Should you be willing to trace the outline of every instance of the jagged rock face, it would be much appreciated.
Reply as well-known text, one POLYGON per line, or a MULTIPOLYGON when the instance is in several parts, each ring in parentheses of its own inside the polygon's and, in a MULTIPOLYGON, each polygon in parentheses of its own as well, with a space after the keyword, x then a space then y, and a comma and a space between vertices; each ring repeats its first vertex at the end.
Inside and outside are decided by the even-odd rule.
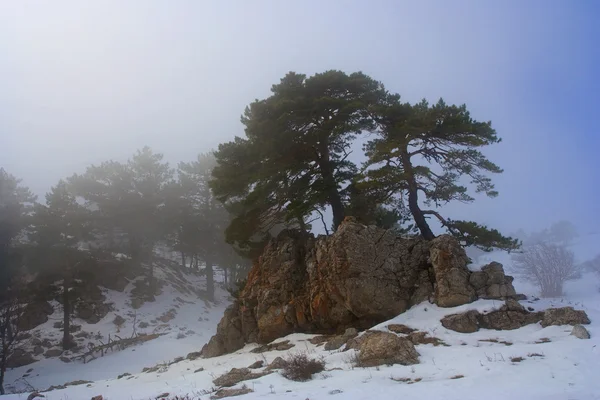
POLYGON ((442 307, 452 307, 472 302, 477 298, 476 293, 474 289, 469 282, 471 274, 467 267, 468 258, 464 249, 453 237, 447 235, 443 235, 433 240, 431 248, 431 263, 434 269, 436 285, 435 290, 435 300, 438 305, 442 307))
MULTIPOLYGON (((424 276, 429 277, 429 243, 421 240, 402 240, 389 231, 346 222, 332 236, 315 238, 298 232, 285 232, 269 243, 259 261, 250 273, 246 286, 240 297, 240 312, 244 337, 249 341, 268 342, 293 332, 338 333, 349 327, 365 328, 399 314, 423 298, 415 296, 424 276)), ((429 291, 433 288, 428 278, 429 291)))
MULTIPOLYGON (((217 332, 203 348, 200 354, 204 357, 214 357, 238 350, 244 346, 245 340, 242 334, 242 328, 240 319, 238 313, 239 307, 239 303, 234 303, 226 309, 224 316, 219 323, 217 327, 217 332)), ((190 353, 187 358, 192 359, 197 357, 190 357, 194 353, 190 353)))
MULTIPOLYGON (((477 291, 470 281, 471 273, 467 267, 468 259, 464 250, 454 238, 445 234, 432 241, 400 238, 388 230, 359 224, 348 218, 333 235, 317 237, 296 231, 285 231, 268 243, 262 255, 250 271, 246 285, 237 302, 227 310, 216 334, 202 350, 202 357, 212 357, 234 351, 251 342, 267 343, 294 332, 340 334, 347 328, 365 329, 396 316, 415 304, 432 299, 440 306, 449 307, 468 303, 477 299, 477 291)), ((488 293, 488 281, 495 282, 501 278, 489 280, 486 274, 484 283, 478 284, 478 288, 488 293)), ((504 282, 512 288, 511 280, 505 277, 501 267, 497 271, 504 282)))

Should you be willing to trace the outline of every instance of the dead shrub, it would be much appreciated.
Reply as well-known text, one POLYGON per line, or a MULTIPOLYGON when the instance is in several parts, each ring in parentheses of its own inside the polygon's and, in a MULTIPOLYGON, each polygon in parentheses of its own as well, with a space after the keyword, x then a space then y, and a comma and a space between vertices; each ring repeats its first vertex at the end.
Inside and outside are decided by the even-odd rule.
POLYGON ((311 359, 304 353, 298 353, 289 356, 286 361, 286 365, 283 367, 283 371, 280 373, 286 378, 295 381, 307 381, 311 379, 314 374, 324 371, 325 367, 325 363, 323 360, 311 359))

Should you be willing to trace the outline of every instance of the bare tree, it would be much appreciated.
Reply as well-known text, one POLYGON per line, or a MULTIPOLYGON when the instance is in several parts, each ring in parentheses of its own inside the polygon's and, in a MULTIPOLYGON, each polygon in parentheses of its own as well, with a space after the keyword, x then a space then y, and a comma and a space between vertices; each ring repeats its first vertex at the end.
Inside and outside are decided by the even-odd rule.
POLYGON ((4 395, 5 392, 3 384, 8 362, 10 357, 19 346, 20 342, 19 338, 19 319, 22 313, 21 305, 19 302, 19 298, 13 290, 10 294, 8 290, 0 299, 0 395, 4 395))
POLYGON ((580 272, 578 267, 575 263, 574 253, 563 246, 554 244, 544 243, 536 243, 524 248, 522 252, 513 256, 515 274, 535 284, 540 288, 542 297, 558 297, 562 296, 564 283, 568 280, 577 278, 580 272))

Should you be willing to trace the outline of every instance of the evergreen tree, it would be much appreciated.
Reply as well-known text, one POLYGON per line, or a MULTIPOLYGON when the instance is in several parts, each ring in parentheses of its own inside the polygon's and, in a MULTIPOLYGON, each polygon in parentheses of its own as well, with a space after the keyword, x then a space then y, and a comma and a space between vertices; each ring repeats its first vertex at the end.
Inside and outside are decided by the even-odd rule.
POLYGON ((500 248, 509 250, 516 249, 519 244, 517 240, 504 236, 498 231, 471 221, 451 220, 442 216, 436 208, 453 201, 469 203, 475 200, 468 192, 468 184, 474 185, 475 193, 482 193, 494 198, 498 193, 488 175, 501 173, 502 169, 487 159, 478 149, 501 141, 489 122, 479 122, 472 119, 465 106, 449 106, 442 100, 431 107, 425 100, 417 104, 401 103, 399 95, 389 95, 386 100, 371 110, 380 129, 378 137, 368 142, 365 148, 368 159, 365 177, 359 186, 381 202, 406 202, 417 227, 424 238, 431 241, 435 236, 426 218, 435 216, 444 228, 468 245, 476 245, 486 250, 500 248), (426 206, 433 209, 422 209, 421 201, 426 206))
POLYGON ((216 161, 213 154, 200 154, 195 161, 187 163, 181 162, 178 167, 178 185, 171 188, 174 194, 168 204, 177 226, 175 227, 176 237, 175 248, 191 255, 193 261, 204 263, 207 282, 207 296, 210 300, 214 300, 214 272, 213 267, 218 264, 222 266, 226 262, 232 260, 232 248, 225 241, 225 229, 230 220, 229 214, 222 204, 215 198, 209 186, 212 171, 216 164, 216 161))
POLYGON ((29 228, 29 237, 34 247, 34 255, 31 260, 31 264, 39 270, 58 272, 63 276, 63 327, 64 331, 63 344, 63 349, 69 349, 75 344, 70 337, 70 316, 72 312, 72 301, 70 291, 75 271, 81 263, 89 257, 88 253, 82 246, 88 237, 88 229, 89 219, 88 214, 84 208, 78 204, 75 197, 69 190, 66 182, 61 180, 46 196, 46 205, 36 204, 32 224, 29 228))
POLYGON ((359 133, 373 129, 374 125, 367 109, 385 95, 384 86, 362 73, 345 74, 339 71, 328 71, 308 78, 304 75, 290 72, 277 84, 272 87, 272 95, 264 100, 257 100, 246 108, 242 121, 245 127, 246 138, 237 137, 234 141, 220 145, 216 153, 217 165, 214 170, 211 186, 215 194, 235 217, 227 230, 228 242, 246 243, 267 238, 269 229, 280 222, 294 222, 304 229, 306 217, 329 206, 332 210, 334 230, 345 217, 345 206, 348 201, 346 189, 350 180, 356 175, 357 167, 348 159, 352 142, 359 133))
POLYGON ((155 244, 165 235, 164 226, 164 207, 166 199, 166 190, 172 182, 173 172, 168 163, 164 163, 162 154, 154 153, 147 146, 140 150, 125 164, 113 161, 105 162, 98 166, 90 166, 83 175, 75 175, 69 180, 76 194, 86 200, 86 207, 92 211, 95 227, 113 247, 116 242, 127 246, 125 251, 130 257, 134 266, 139 266, 150 258, 155 244))
POLYGON ((9 285, 22 263, 23 255, 23 250, 20 244, 19 239, 28 222, 36 196, 33 195, 28 188, 21 185, 21 181, 10 174, 0 167, 0 294, 5 293, 9 285))

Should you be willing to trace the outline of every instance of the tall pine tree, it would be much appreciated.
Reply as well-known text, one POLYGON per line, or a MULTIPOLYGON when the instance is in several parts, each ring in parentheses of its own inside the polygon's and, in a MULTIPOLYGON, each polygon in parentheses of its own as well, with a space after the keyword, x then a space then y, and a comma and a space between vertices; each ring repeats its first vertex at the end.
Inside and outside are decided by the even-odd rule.
POLYGON ((31 259, 31 264, 42 270, 59 273, 63 278, 63 324, 64 334, 62 343, 65 350, 70 348, 75 344, 70 337, 70 321, 73 300, 70 291, 76 270, 89 256, 83 243, 89 238, 89 215, 85 209, 77 203, 75 196, 69 190, 67 183, 61 180, 46 196, 46 204, 36 204, 33 222, 30 226, 29 238, 32 242, 34 255, 31 259))
POLYGON ((211 186, 217 196, 236 217, 226 232, 230 242, 243 242, 266 232, 278 223, 289 222, 305 227, 305 217, 330 205, 333 215, 333 229, 337 228, 345 216, 345 206, 348 202, 347 186, 358 170, 348 158, 352 142, 358 134, 375 128, 368 110, 386 94, 382 84, 359 72, 350 74, 339 71, 327 71, 308 78, 304 75, 290 72, 280 82, 272 87, 272 95, 264 100, 257 100, 247 107, 242 118, 246 136, 221 145, 216 153, 217 165, 214 170, 211 186))
POLYGON ((148 146, 140 150, 126 163, 111 161, 89 167, 83 175, 75 175, 69 180, 76 194, 85 200, 87 208, 92 211, 95 227, 116 250, 122 245, 126 246, 123 250, 129 255, 133 265, 137 267, 150 259, 155 244, 164 237, 164 211, 167 189, 172 182, 173 172, 167 163, 163 162, 163 154, 154 153, 148 146))
POLYGON ((381 202, 399 201, 406 205, 424 239, 430 240, 435 237, 427 218, 433 216, 450 232, 468 245, 475 245, 487 250, 498 248, 509 250, 516 249, 519 245, 517 240, 503 235, 498 231, 471 221, 453 220, 443 217, 437 208, 453 201, 472 203, 475 199, 469 193, 469 187, 490 197, 496 197, 498 193, 488 175, 501 173, 502 169, 487 159, 479 149, 501 141, 490 122, 480 122, 472 119, 465 106, 448 105, 442 100, 431 107, 425 100, 415 105, 401 103, 398 95, 389 95, 386 100, 371 110, 380 129, 378 137, 368 142, 365 148, 368 161, 364 179, 359 186, 381 202), (430 208, 423 209, 423 205, 430 208))

